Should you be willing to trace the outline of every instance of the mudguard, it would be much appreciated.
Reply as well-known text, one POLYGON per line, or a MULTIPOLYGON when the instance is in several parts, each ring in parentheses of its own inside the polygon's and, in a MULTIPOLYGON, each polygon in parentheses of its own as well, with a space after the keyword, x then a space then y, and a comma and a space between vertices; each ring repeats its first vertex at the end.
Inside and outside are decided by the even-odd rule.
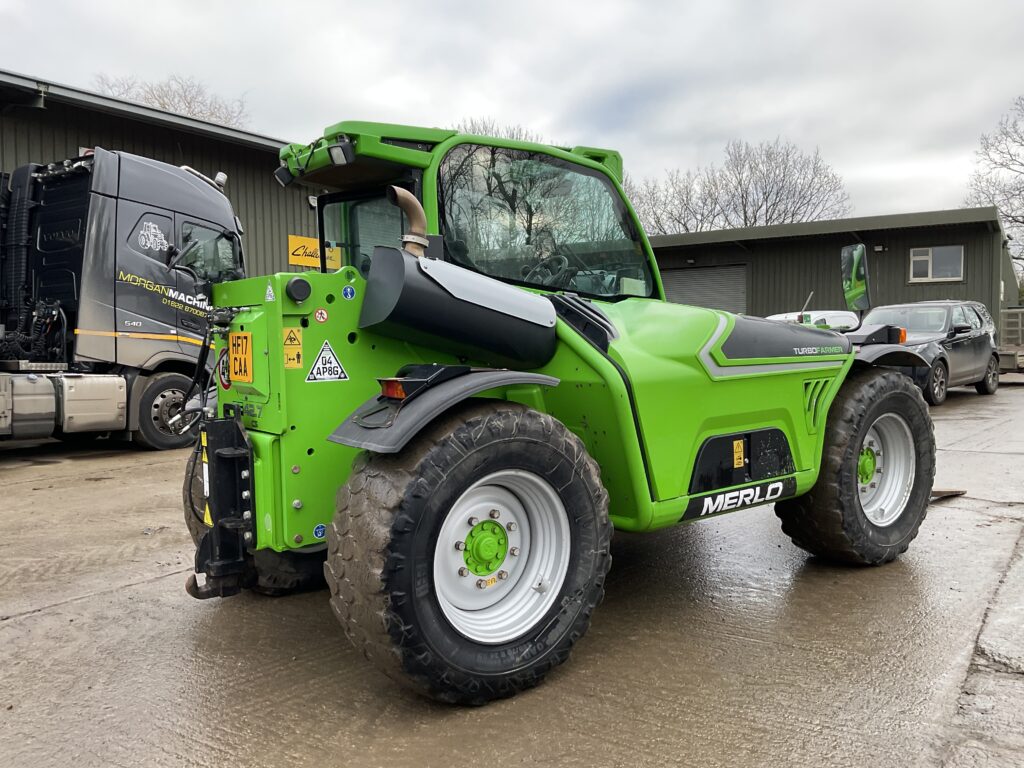
POLYGON ((918 353, 904 346, 897 344, 870 344, 859 347, 855 355, 855 364, 879 366, 915 367, 930 367, 929 363, 918 353))
POLYGON ((509 370, 482 370, 469 372, 434 386, 406 402, 374 397, 364 403, 340 424, 327 439, 332 442, 380 453, 395 453, 401 450, 423 427, 456 404, 483 391, 511 385, 536 385, 552 387, 559 385, 559 379, 546 375, 509 370))

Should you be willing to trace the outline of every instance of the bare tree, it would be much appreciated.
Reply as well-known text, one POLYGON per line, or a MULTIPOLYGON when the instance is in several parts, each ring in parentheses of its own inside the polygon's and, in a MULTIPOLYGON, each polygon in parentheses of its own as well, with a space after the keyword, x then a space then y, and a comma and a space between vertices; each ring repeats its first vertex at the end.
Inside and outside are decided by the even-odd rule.
POLYGON ((244 98, 228 99, 210 92, 204 83, 192 77, 174 74, 161 81, 149 81, 141 80, 132 75, 120 77, 99 74, 93 79, 97 90, 102 94, 230 127, 241 128, 247 124, 248 116, 244 98))
POLYGON ((455 129, 461 133, 537 143, 544 143, 544 138, 541 134, 519 124, 503 124, 490 117, 476 117, 472 118, 464 118, 455 125, 455 129))
POLYGON ((976 155, 976 167, 969 180, 969 191, 965 201, 966 205, 991 205, 997 208, 1007 232, 1012 238, 1010 243, 1011 255, 1019 284, 1024 292, 1024 95, 1014 101, 1009 113, 1003 115, 992 133, 982 135, 976 155))
POLYGON ((638 183, 629 178, 627 190, 646 228, 654 234, 704 231, 714 229, 771 225, 842 217, 850 212, 849 198, 841 177, 822 157, 818 148, 811 154, 805 153, 794 144, 779 138, 754 145, 747 142, 731 141, 725 146, 725 159, 721 166, 710 165, 691 171, 670 170, 663 181, 646 179, 638 183))

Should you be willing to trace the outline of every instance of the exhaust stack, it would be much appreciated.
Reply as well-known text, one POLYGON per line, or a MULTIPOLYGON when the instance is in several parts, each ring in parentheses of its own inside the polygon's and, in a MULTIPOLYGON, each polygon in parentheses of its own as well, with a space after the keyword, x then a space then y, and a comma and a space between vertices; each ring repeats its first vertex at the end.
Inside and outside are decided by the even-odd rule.
POLYGON ((424 210, 418 199, 410 192, 400 187, 390 185, 387 190, 387 198, 389 202, 401 209, 409 224, 409 231, 400 238, 404 248, 415 257, 422 257, 429 242, 426 235, 426 218, 424 210))

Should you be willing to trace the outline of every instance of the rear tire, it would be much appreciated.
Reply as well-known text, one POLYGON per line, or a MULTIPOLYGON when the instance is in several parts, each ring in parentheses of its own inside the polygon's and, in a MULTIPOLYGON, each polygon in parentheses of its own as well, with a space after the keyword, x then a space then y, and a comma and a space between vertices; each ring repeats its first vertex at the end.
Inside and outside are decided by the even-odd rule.
MULTIPOLYGON (((269 596, 279 596, 322 588, 324 584, 324 560, 327 552, 325 548, 315 552, 278 552, 268 549, 257 550, 250 563, 251 570, 245 579, 252 591, 269 596)), ((205 502, 202 474, 201 449, 197 446, 187 461, 182 494, 185 523, 194 544, 198 547, 199 539, 210 529, 203 521, 205 502)))
POLYGON ((350 641, 383 672, 418 692, 444 702, 475 705, 514 694, 538 684, 549 671, 566 660, 574 643, 587 631, 593 611, 603 597, 605 576, 610 565, 608 499, 597 467, 579 439, 552 417, 510 402, 478 401, 439 418, 398 454, 361 454, 338 497, 337 512, 328 532, 329 553, 326 568, 332 606, 350 641))
POLYGON ((148 378, 139 402, 138 429, 133 435, 133 442, 145 448, 155 450, 168 450, 186 447, 195 440, 197 432, 195 427, 183 432, 175 432, 174 425, 168 423, 170 419, 181 412, 185 405, 184 396, 191 386, 191 379, 179 373, 167 372, 157 374, 148 378))
POLYGON ((993 395, 997 391, 999 384, 999 362, 996 356, 992 356, 989 361, 984 378, 975 384, 976 391, 980 394, 985 395, 993 395))
POLYGON ((931 418, 918 390, 907 376, 880 368, 853 372, 843 384, 829 412, 821 467, 817 482, 807 494, 774 505, 784 531, 798 547, 820 557, 852 564, 877 565, 889 562, 905 551, 917 534, 927 512, 935 472, 935 444, 931 418))
POLYGON ((948 390, 948 369, 943 361, 937 359, 932 367, 923 391, 924 398, 930 405, 935 406, 941 405, 946 399, 948 390))

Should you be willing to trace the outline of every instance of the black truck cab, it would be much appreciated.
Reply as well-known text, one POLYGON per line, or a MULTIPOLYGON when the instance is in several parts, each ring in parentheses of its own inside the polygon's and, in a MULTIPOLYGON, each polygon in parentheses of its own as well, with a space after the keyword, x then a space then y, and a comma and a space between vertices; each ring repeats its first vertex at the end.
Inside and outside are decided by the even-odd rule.
MULTIPOLYGON (((205 336, 208 283, 243 277, 241 226, 222 188, 222 174, 216 182, 193 170, 126 153, 97 148, 86 156, 47 165, 29 164, 3 177, 0 195, 0 378, 32 374, 50 379, 54 389, 52 433, 128 431, 152 447, 173 447, 188 441, 188 435, 175 435, 165 422, 180 410, 181 381, 191 381, 205 336), (98 393, 124 389, 125 405, 109 412, 109 418, 66 418, 61 406, 83 387, 98 393), (152 408, 143 407, 144 394, 158 376, 165 389, 152 408), (64 379, 77 376, 95 379, 70 388, 64 379), (94 380, 100 376, 117 376, 122 382, 94 380)), ((26 383, 0 380, 0 437, 39 436, 46 418, 18 419, 12 391, 26 383), (22 435, 12 428, 20 422, 22 435)))

